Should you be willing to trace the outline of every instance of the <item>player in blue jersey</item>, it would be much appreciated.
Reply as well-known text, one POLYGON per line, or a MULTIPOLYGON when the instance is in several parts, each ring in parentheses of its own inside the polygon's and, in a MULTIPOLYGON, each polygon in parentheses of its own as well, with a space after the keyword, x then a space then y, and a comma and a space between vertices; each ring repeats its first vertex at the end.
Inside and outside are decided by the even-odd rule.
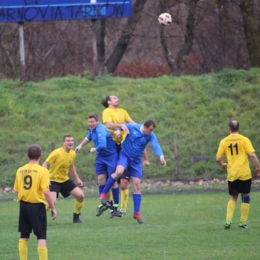
POLYGON ((128 128, 129 132, 122 144, 122 149, 119 155, 119 159, 117 163, 116 171, 111 175, 109 177, 105 186, 102 191, 100 197, 102 206, 107 206, 108 203, 107 198, 107 194, 109 190, 116 182, 119 177, 123 174, 126 168, 129 174, 130 174, 133 185, 133 195, 134 209, 133 218, 137 220, 142 225, 143 221, 140 214, 141 198, 142 200, 141 193, 142 165, 142 158, 145 147, 150 142, 156 156, 160 158, 161 163, 166 167, 166 162, 162 151, 156 136, 153 132, 156 126, 153 120, 148 120, 143 124, 123 124, 128 128))
MULTIPOLYGON (((95 147, 92 147, 90 150, 91 153, 96 153, 95 166, 95 172, 97 176, 99 193, 100 196, 105 186, 107 178, 113 173, 114 173, 117 165, 118 155, 116 145, 111 136, 107 128, 103 125, 100 122, 98 115, 93 114, 88 116, 88 124, 90 128, 89 132, 82 142, 76 147, 75 151, 79 153, 83 146, 92 141, 93 141, 95 147)), ((113 207, 118 207, 119 201, 119 188, 117 182, 115 182, 112 188, 112 192, 114 200, 113 207)), ((100 216, 108 207, 107 205, 100 204, 97 211, 96 216, 100 216)), ((112 204, 110 206, 112 209, 112 204)))

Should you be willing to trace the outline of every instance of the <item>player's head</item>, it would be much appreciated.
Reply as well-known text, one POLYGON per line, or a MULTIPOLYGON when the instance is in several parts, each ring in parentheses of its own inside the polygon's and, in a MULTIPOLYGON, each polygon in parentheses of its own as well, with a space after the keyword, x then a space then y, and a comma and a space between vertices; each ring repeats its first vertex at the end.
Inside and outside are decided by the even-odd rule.
POLYGON ((153 120, 149 119, 145 121, 143 127, 143 132, 146 136, 147 135, 153 134, 152 133, 156 127, 155 122, 153 120))
POLYGON ((70 135, 65 135, 63 138, 63 148, 67 151, 68 151, 72 149, 74 145, 74 138, 70 135))
POLYGON ((96 114, 92 114, 88 116, 88 124, 89 126, 92 130, 96 129, 96 128, 100 121, 99 120, 99 116, 96 114))
POLYGON ((235 120, 231 120, 228 125, 229 131, 233 133, 234 132, 238 132, 239 130, 239 122, 235 120))
POLYGON ((101 101, 101 103, 105 108, 110 107, 118 107, 119 105, 119 99, 118 97, 114 95, 109 95, 111 96, 108 96, 104 99, 101 101))
POLYGON ((27 150, 27 156, 29 160, 37 160, 41 158, 41 154, 42 155, 40 146, 39 146, 35 144, 31 145, 27 150))

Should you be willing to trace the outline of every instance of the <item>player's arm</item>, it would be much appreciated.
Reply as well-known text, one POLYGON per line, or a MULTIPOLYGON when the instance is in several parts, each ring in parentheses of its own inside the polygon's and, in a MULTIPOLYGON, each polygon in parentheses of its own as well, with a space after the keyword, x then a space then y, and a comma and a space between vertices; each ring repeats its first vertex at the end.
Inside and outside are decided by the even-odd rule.
POLYGON ((122 130, 128 133, 129 133, 129 131, 127 127, 123 124, 119 124, 119 123, 116 124, 112 122, 108 121, 104 123, 106 124, 105 125, 108 129, 115 130, 122 130))
POLYGON ((127 120, 127 124, 128 123, 136 124, 136 122, 130 118, 127 120))
POLYGON ((223 158, 221 158, 217 156, 216 157, 216 161, 223 169, 227 169, 227 163, 224 163, 222 159, 223 158))
POLYGON ((250 156, 250 157, 256 166, 257 168, 256 167, 257 175, 260 176, 260 165, 257 155, 255 153, 251 153, 250 156))
POLYGON ((43 166, 44 168, 48 169, 50 164, 48 163, 50 162, 46 161, 42 164, 42 168, 43 166))
POLYGON ((52 219, 55 219, 57 215, 57 214, 54 203, 53 202, 51 192, 48 190, 44 192, 44 195, 47 202, 48 203, 48 207, 51 209, 52 219))
POLYGON ((105 126, 109 129, 115 130, 114 131, 114 135, 117 137, 119 137, 121 133, 121 131, 123 131, 127 133, 128 134, 129 134, 129 130, 127 126, 123 124, 116 124, 109 121, 107 121, 106 123, 105 121, 105 126))
POLYGON ((74 165, 70 167, 70 172, 76 181, 78 186, 81 186, 79 187, 83 186, 83 183, 79 177, 76 170, 75 166, 74 165))
POLYGON ((159 157, 161 163, 165 166, 167 165, 166 161, 164 157, 163 153, 157 138, 155 134, 153 132, 151 135, 151 144, 155 154, 156 154, 157 157, 159 157))
POLYGON ((106 137, 107 129, 103 128, 99 129, 98 128, 97 133, 98 137, 96 145, 95 149, 94 147, 95 152, 98 152, 103 149, 107 147, 107 142, 106 137))
POLYGON ((149 166, 150 164, 149 160, 148 153, 147 149, 145 148, 143 155, 144 160, 143 161, 143 165, 145 166, 149 166))
POLYGON ((18 191, 19 189, 18 184, 17 175, 16 173, 15 181, 13 189, 16 196, 18 197, 18 191))
POLYGON ((82 148, 88 143, 89 143, 89 140, 87 138, 83 138, 85 139, 75 148, 75 152, 79 153, 82 148))

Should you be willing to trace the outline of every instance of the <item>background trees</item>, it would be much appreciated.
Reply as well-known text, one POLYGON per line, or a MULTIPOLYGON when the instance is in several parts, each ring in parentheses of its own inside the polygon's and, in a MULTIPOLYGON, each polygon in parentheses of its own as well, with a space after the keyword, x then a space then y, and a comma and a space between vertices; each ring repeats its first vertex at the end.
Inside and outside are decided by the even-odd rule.
MULTIPOLYGON (((251 67, 259 67, 260 63, 260 2, 256 0, 161 0, 157 1, 133 0, 134 16, 128 19, 112 19, 93 21, 72 21, 25 23, 24 27, 26 58, 26 72, 28 80, 42 80, 56 76, 63 76, 69 74, 80 75, 87 70, 93 71, 96 76, 102 75, 106 72, 129 77, 155 77, 165 74, 179 75, 184 74, 200 74, 210 72, 216 72, 227 67, 238 69, 247 69, 251 67), (156 19, 160 12, 169 12, 173 19, 173 24, 165 28, 160 27, 156 19)), ((17 24, 0 24, 0 77, 19 78, 19 40, 17 24)))

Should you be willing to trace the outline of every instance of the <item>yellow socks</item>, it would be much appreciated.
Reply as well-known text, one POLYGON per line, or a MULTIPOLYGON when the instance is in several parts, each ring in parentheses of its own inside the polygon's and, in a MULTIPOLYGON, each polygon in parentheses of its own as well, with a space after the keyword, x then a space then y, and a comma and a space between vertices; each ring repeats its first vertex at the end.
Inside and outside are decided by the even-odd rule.
POLYGON ((20 260, 27 260, 27 242, 25 240, 21 239, 19 239, 18 249, 19 251, 20 260))
POLYGON ((38 246, 37 251, 38 249, 39 260, 48 260, 48 252, 47 247, 38 246))
POLYGON ((124 189, 126 190, 121 190, 120 193, 120 200, 121 204, 120 207, 122 211, 126 212, 127 208, 127 206, 129 198, 129 189, 124 189))
POLYGON ((112 193, 111 188, 107 194, 107 199, 108 201, 112 201, 113 199, 112 193))
POLYGON ((232 222, 234 210, 235 210, 235 203, 236 205, 235 201, 231 200, 229 200, 227 206, 227 210, 226 221, 232 222))
MULTIPOLYGON (((19 254, 20 260, 27 260, 27 253, 28 251, 27 246, 27 242, 25 240, 21 239, 19 239, 19 246, 18 244, 19 254)), ((37 251, 38 249, 38 252, 39 260, 48 260, 48 252, 47 247, 38 246, 37 251)))
POLYGON ((81 213, 82 208, 84 204, 84 202, 79 202, 76 200, 74 204, 74 213, 79 214, 81 213))
POLYGON ((241 206, 241 215, 240 222, 244 224, 248 223, 247 222, 249 212, 250 206, 250 204, 246 203, 242 203, 241 206))

